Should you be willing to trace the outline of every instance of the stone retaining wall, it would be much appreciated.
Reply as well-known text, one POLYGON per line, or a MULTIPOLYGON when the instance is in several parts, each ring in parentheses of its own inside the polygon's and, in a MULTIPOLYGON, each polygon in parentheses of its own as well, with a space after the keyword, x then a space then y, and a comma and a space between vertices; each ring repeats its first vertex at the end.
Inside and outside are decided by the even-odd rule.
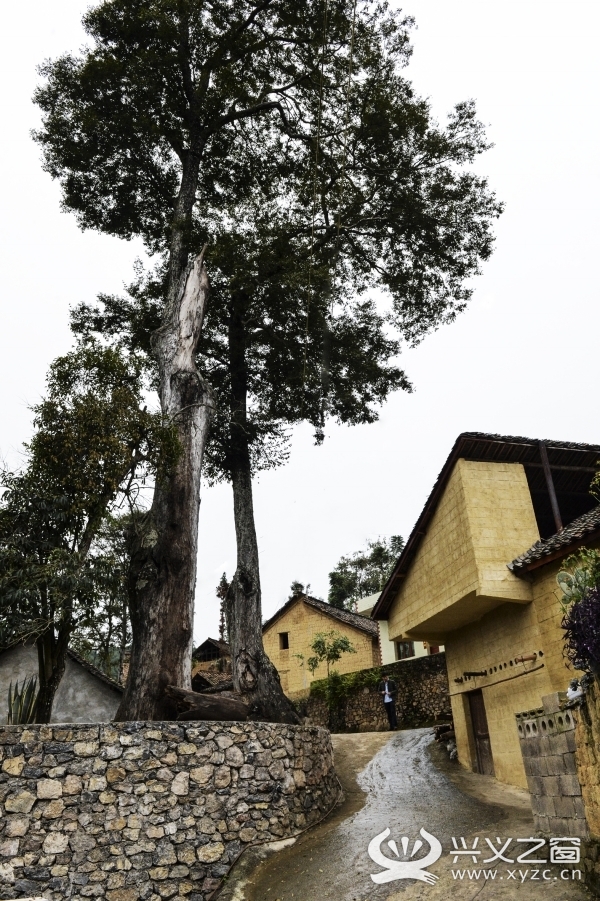
POLYGON ((98 898, 114 901, 150 901, 185 897, 191 901, 205 901, 242 850, 250 844, 285 838, 320 820, 334 805, 339 794, 329 734, 324 729, 260 723, 141 723, 81 726, 0 726, 0 900, 42 894, 51 900, 98 898))
MULTIPOLYGON (((364 670, 358 675, 365 677, 371 673, 377 680, 387 677, 394 679, 397 685, 396 709, 399 726, 416 726, 451 717, 445 653, 438 654, 396 662, 371 670, 364 670)), ((329 727, 334 732, 382 731, 389 728, 388 722, 381 696, 376 685, 358 686, 350 691, 347 697, 340 698, 331 708, 323 698, 313 694, 300 705, 302 712, 313 723, 329 727)))
POLYGON ((576 745, 575 757, 590 836, 583 844, 582 860, 586 884, 596 896, 600 896, 600 693, 597 681, 594 681, 588 688, 577 712, 575 733, 576 745))
POLYGON ((531 799, 535 826, 543 835, 589 837, 581 786, 578 777, 575 755, 577 710, 563 708, 559 692, 542 698, 542 708, 517 714, 516 718, 521 750, 531 799))

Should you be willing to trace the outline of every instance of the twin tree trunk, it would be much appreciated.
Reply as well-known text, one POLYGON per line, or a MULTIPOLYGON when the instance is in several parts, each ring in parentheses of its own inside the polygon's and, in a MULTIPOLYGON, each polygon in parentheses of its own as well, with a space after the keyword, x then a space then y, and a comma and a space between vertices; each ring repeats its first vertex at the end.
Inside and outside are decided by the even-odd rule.
POLYGON ((254 519, 251 470, 248 436, 247 407, 247 372, 245 346, 244 299, 243 294, 235 293, 232 298, 229 323, 229 360, 231 384, 230 461, 237 549, 237 566, 226 598, 229 639, 234 687, 243 697, 250 709, 248 717, 277 722, 299 723, 299 718, 282 690, 278 673, 264 651, 262 637, 261 596, 258 547, 254 519))
MULTIPOLYGON (((175 425, 182 452, 173 470, 157 478, 151 512, 133 520, 129 533, 131 560, 128 578, 128 593, 133 639, 127 686, 115 717, 117 721, 177 719, 177 708, 172 696, 166 694, 167 685, 190 690, 201 466, 214 408, 213 391, 196 369, 195 358, 210 290, 202 254, 186 267, 177 290, 171 290, 162 325, 153 336, 152 345, 158 362, 161 406, 164 417, 175 425)), ((232 302, 229 339, 231 382, 231 468, 237 548, 237 566, 226 601, 234 687, 248 705, 250 718, 281 722, 300 722, 298 717, 282 690, 278 673, 263 649, 258 549, 254 521, 251 472, 247 427, 247 378, 242 297, 232 302)))
POLYGON ((162 325, 153 335, 152 345, 158 363, 161 407, 165 420, 175 426, 180 445, 180 455, 172 470, 157 478, 151 511, 132 523, 129 534, 131 558, 128 587, 133 640, 128 679, 123 698, 115 717, 117 721, 175 719, 177 714, 175 702, 164 694, 168 684, 191 690, 191 667, 202 459, 214 408, 213 391, 196 369, 195 357, 207 304, 209 285, 202 253, 185 268, 178 287, 170 293, 162 325))

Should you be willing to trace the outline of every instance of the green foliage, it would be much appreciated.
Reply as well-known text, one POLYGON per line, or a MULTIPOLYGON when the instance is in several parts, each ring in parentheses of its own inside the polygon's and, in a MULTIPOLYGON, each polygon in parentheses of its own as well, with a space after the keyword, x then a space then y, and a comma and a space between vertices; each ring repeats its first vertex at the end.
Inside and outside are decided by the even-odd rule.
POLYGON ((122 516, 107 516, 102 523, 92 548, 97 573, 94 584, 94 607, 80 610, 70 640, 70 646, 89 662, 116 681, 120 681, 126 651, 132 639, 128 607, 127 586, 127 577, 129 565, 129 554, 127 546, 127 532, 134 517, 129 514, 122 516))
POLYGON ((367 550, 342 557, 336 566, 329 574, 330 589, 328 596, 328 602, 337 608, 353 610, 356 601, 380 591, 384 586, 404 546, 404 539, 400 536, 393 536, 387 540, 379 538, 374 541, 367 541, 367 550))
POLYGON ((600 552, 593 549, 582 548, 574 554, 567 557, 563 565, 563 569, 557 574, 557 583, 562 592, 561 603, 564 613, 571 607, 571 605, 579 602, 594 588, 600 586, 600 552))
POLYGON ((308 584, 305 585, 297 580, 295 580, 291 583, 290 590, 289 600, 307 595, 310 590, 310 585, 308 584))
POLYGON ((225 572, 222 575, 216 590, 216 595, 220 602, 219 639, 225 642, 228 642, 228 628, 226 616, 226 600, 230 585, 225 572))
POLYGON ((142 399, 143 384, 139 359, 91 341, 55 361, 50 368, 45 398, 33 408, 35 433, 26 450, 26 465, 20 473, 1 473, 0 486, 4 489, 0 502, 0 645, 5 646, 16 640, 36 639, 43 659, 40 665, 40 705, 48 716, 47 685, 59 678, 69 638, 75 633, 78 649, 86 656, 100 656, 102 666, 114 671, 115 616, 120 618, 119 648, 125 631, 123 522, 108 518, 126 504, 134 511, 140 490, 147 476, 160 477, 173 463, 180 451, 173 426, 147 410, 142 399))
MULTIPOLYGON (((356 650, 348 637, 334 630, 326 632, 320 632, 315 634, 310 646, 315 656, 309 657, 306 662, 308 668, 313 675, 321 663, 326 663, 328 677, 329 677, 331 664, 338 662, 344 653, 356 653, 356 650)), ((295 655, 301 660, 301 664, 304 662, 303 655, 295 655)))
POLYGON ((328 679, 317 680, 311 683, 310 694, 321 698, 327 702, 329 709, 335 708, 342 700, 355 694, 364 688, 376 688, 381 680, 383 672, 378 668, 341 675, 333 670, 328 679))
POLYGON ((8 706, 7 725, 27 724, 35 722, 36 709, 37 703, 37 678, 33 676, 24 679, 20 688, 17 680, 13 689, 12 680, 9 686, 8 699, 8 706))
POLYGON ((139 274, 127 298, 101 297, 102 308, 81 308, 74 313, 74 328, 81 334, 98 333, 145 355, 151 371, 150 335, 159 325, 172 270, 173 229, 184 228, 185 249, 198 249, 207 241, 212 298, 198 351, 198 364, 218 394, 217 413, 204 465, 209 480, 228 479, 248 454, 253 472, 286 462, 289 425, 308 419, 321 441, 328 417, 347 424, 374 422, 388 393, 411 388, 397 361, 403 342, 414 343, 462 310, 471 293, 466 281, 492 252, 491 223, 502 210, 484 180, 465 169, 488 147, 472 103, 459 103, 442 128, 402 74, 410 56, 409 32, 412 22, 382 4, 357 3, 347 0, 331 5, 324 0, 212 3, 209 9, 197 1, 104 0, 83 18, 90 46, 79 55, 66 55, 42 67, 45 82, 35 94, 44 122, 36 137, 43 149, 46 169, 61 182, 64 206, 74 211, 83 226, 126 237, 139 234, 160 260, 153 274, 139 274), (191 206, 189 221, 173 215, 185 192, 191 206), (366 293, 380 288, 388 300, 385 309, 366 293), (327 10, 326 44, 323 48, 323 21, 327 10))

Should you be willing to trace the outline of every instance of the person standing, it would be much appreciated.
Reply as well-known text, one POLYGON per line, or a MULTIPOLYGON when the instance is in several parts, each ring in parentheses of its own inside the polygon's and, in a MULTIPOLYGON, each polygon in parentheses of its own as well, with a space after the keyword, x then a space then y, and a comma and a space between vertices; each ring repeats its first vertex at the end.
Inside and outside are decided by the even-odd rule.
POLYGON ((394 730, 398 728, 394 695, 397 693, 397 687, 395 681, 391 679, 385 679, 380 682, 378 689, 382 696, 384 706, 389 722, 390 730, 394 730))

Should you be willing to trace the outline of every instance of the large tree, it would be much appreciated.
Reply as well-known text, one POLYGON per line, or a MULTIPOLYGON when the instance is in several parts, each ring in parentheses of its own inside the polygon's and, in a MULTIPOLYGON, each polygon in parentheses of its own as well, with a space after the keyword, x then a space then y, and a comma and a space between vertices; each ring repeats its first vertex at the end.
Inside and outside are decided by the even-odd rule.
MULTIPOLYGON (((125 331, 133 347, 149 346, 149 337, 172 302, 175 259, 182 247, 197 248, 209 237, 212 298, 203 333, 197 336, 196 366, 217 392, 218 402, 208 461, 209 475, 229 478, 233 484, 238 560, 229 595, 229 622, 236 686, 255 700, 262 715, 287 716, 275 673, 263 652, 260 631, 260 583, 252 501, 252 471, 285 460, 285 428, 305 418, 313 423, 319 441, 328 416, 348 423, 374 421, 378 406, 392 389, 409 387, 403 372, 389 359, 399 353, 399 338, 413 342, 457 313, 470 296, 464 281, 491 251, 490 223, 500 210, 484 181, 463 168, 487 145, 471 104, 457 106, 447 128, 440 128, 399 71, 409 56, 406 23, 379 6, 358 5, 354 27, 351 4, 307 4, 295 10, 283 3, 266 3, 245 18, 243 35, 260 34, 260 39, 231 50, 231 12, 222 18, 218 3, 200 27, 196 18, 201 4, 155 5, 148 14, 164 24, 151 46, 155 68, 147 86, 141 82, 149 53, 138 37, 148 25, 135 3, 126 15, 118 3, 105 3, 87 22, 99 46, 85 60, 64 59, 45 68, 50 82, 38 95, 47 117, 41 139, 50 172, 63 180, 65 205, 76 210, 83 224, 122 234, 142 234, 150 249, 165 252, 162 278, 137 286, 126 303, 109 299, 96 324, 103 333, 125 331), (183 231, 177 209, 188 179, 186 158, 178 157, 173 131, 191 140, 186 130, 196 114, 204 137, 183 231), (192 87, 216 65, 214 48, 227 46, 217 65, 224 116, 213 94, 195 93, 199 106, 188 109, 180 95, 185 59, 192 60, 192 87), (386 290, 391 303, 383 310, 364 293, 373 286, 386 290), (117 138, 108 145, 107 122, 116 113, 117 138), (128 32, 108 16, 106 11, 120 10, 128 32), (243 106, 231 98, 247 78, 243 106), (211 26, 209 43, 197 44, 207 21, 211 26), (159 173, 173 193, 157 191, 159 173), (185 39, 176 46, 168 42, 183 31, 185 39), (246 52, 245 76, 237 63, 246 52), (103 83, 110 99, 98 99, 103 83), (276 67, 266 72, 266 53, 276 67), (177 16, 186 9, 188 25, 177 16)), ((160 575, 161 548, 174 538, 157 503, 148 524, 156 544, 144 540, 139 566, 146 583, 134 600, 147 618, 160 622, 174 610, 190 610, 181 593, 172 606, 164 606, 168 577, 160 575)), ((181 670, 169 665, 153 673, 154 685, 134 685, 120 714, 130 718, 157 715, 161 686, 170 671, 181 685, 181 670)), ((145 667, 168 650, 145 635, 145 667)), ((188 636, 169 636, 170 656, 186 657, 188 636)))
MULTIPOLYGON (((133 553, 131 580, 136 609, 130 680, 119 713, 122 718, 156 718, 174 713, 163 696, 166 683, 189 686, 192 645, 192 621, 196 559, 199 473, 213 405, 210 389, 195 368, 194 355, 199 340, 208 292, 207 275, 199 258, 190 272, 187 256, 199 250, 198 234, 206 236, 209 224, 199 203, 199 185, 217 201, 221 192, 240 180, 240 172, 228 158, 228 150, 241 122, 254 119, 302 147, 310 140, 317 101, 336 106, 346 70, 344 53, 321 54, 324 26, 338 48, 347 47, 353 22, 347 2, 276 0, 216 0, 208 6, 198 0, 105 0, 83 18, 93 46, 80 56, 66 55, 41 67, 47 83, 35 93, 44 118, 37 139, 43 147, 46 169, 62 183, 64 207, 75 212, 81 225, 124 237, 140 234, 151 251, 167 251, 167 302, 153 351, 158 359, 160 397, 163 413, 175 423, 182 451, 178 465, 157 487, 152 508, 133 553), (210 159, 219 175, 207 181, 205 160, 210 159)), ((380 15, 365 14, 365 28, 378 28, 380 15)))

